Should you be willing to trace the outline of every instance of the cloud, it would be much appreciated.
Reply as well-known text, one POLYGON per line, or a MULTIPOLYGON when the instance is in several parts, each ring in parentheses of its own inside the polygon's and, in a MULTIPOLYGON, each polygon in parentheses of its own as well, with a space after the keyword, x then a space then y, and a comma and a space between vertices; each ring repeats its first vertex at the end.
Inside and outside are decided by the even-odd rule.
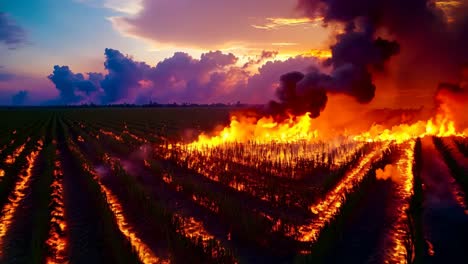
POLYGON ((10 49, 15 49, 21 45, 26 43, 26 34, 23 28, 16 24, 16 23, 8 14, 4 12, 0 12, 0 42, 2 42, 10 49))
POLYGON ((82 73, 75 74, 70 70, 68 66, 60 66, 56 65, 52 74, 47 77, 53 82, 56 88, 59 92, 59 97, 57 103, 62 104, 74 104, 91 101, 95 99, 95 95, 99 90, 96 79, 103 78, 99 73, 90 73, 89 75, 92 79, 86 79, 82 73))
POLYGON ((16 106, 19 106, 24 105, 27 100, 29 96, 29 92, 25 90, 21 90, 12 96, 12 104, 16 106))
POLYGON ((321 27, 316 27, 318 19, 305 18, 295 13, 296 0, 258 0, 254 2, 248 0, 230 1, 208 0, 201 1, 183 0, 146 0, 142 2, 143 9, 136 14, 125 16, 116 16, 109 18, 115 29, 127 36, 147 40, 159 48, 164 47, 198 48, 207 50, 212 49, 224 49, 236 46, 243 46, 249 48, 258 48, 269 49, 272 43, 301 43, 295 48, 303 50, 307 48, 305 44, 310 45, 311 40, 310 36, 315 36, 314 40, 317 46, 327 39, 326 30, 321 27))
POLYGON ((15 75, 12 73, 2 71, 3 67, 1 65, 0 68, 0 82, 4 82, 12 80, 14 77, 15 79, 15 75))
POLYGON ((136 62, 131 58, 122 54, 119 50, 107 49, 105 51, 106 60, 104 64, 108 73, 101 82, 101 86, 104 91, 104 103, 116 103, 123 99, 133 101, 137 91, 140 87, 139 81, 144 80, 149 73, 150 66, 143 62, 136 62))
POLYGON ((279 77, 288 69, 307 70, 312 66, 319 67, 319 62, 318 58, 297 56, 284 61, 277 60, 271 61, 277 52, 264 51, 249 62, 262 65, 255 73, 244 64, 239 64, 239 58, 232 54, 219 51, 212 51, 201 54, 200 58, 195 58, 186 53, 179 52, 153 66, 135 60, 131 57, 113 49, 106 49, 104 66, 107 72, 103 74, 99 73, 73 73, 68 66, 55 66, 52 74, 48 77, 54 84, 59 93, 59 97, 52 103, 67 104, 76 104, 90 102, 101 104, 126 103, 146 103, 150 101, 162 103, 170 103, 174 102, 183 103, 230 103, 239 101, 250 103, 264 103, 273 98, 278 84, 279 77))
POLYGON ((307 26, 316 25, 323 21, 323 18, 321 17, 314 18, 314 19, 306 17, 301 17, 303 18, 266 18, 267 22, 263 24, 253 25, 251 26, 257 29, 274 30, 275 30, 282 27, 301 26, 307 26))

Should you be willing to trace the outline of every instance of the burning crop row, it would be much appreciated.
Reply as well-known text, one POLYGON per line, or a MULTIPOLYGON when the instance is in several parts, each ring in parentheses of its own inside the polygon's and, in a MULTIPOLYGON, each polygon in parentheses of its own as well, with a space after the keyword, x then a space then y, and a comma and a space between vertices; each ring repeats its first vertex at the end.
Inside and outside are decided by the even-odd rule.
MULTIPOLYGON (((42 149, 43 141, 38 141, 36 149, 30 153, 27 157, 27 167, 20 173, 19 178, 13 190, 9 196, 8 201, 4 206, 1 212, 0 227, 0 246, 3 247, 4 241, 3 241, 12 223, 15 214, 20 205, 27 193, 26 193, 31 183, 32 171, 36 161, 37 157, 42 149)), ((0 256, 3 256, 2 248, 0 248, 0 256)))
MULTIPOLYGON (((94 181, 98 184, 102 192, 105 197, 108 204, 109 208, 113 214, 120 232, 126 237, 132 246, 136 251, 140 260, 144 263, 160 263, 164 261, 157 257, 147 245, 141 241, 141 240, 133 230, 133 229, 129 224, 125 216, 123 211, 122 206, 115 195, 106 187, 102 184, 99 175, 93 170, 89 164, 85 162, 82 165, 85 172, 92 176, 94 181)), ((76 146, 72 143, 70 143, 70 147, 72 151, 75 155, 79 156, 82 161, 86 161, 82 154, 76 146)))
POLYGON ((22 153, 26 146, 27 142, 29 142, 30 138, 28 138, 25 143, 24 143, 17 148, 12 154, 8 155, 5 161, 5 164, 14 164, 18 156, 22 153))
MULTIPOLYGON (((63 172, 61 162, 57 159, 54 165, 53 178, 53 182, 51 186, 52 194, 51 193, 52 200, 50 205, 51 209, 51 225, 46 243, 49 249, 50 255, 47 260, 47 264, 62 263, 67 262, 67 224, 65 220, 64 192, 63 187, 63 172)), ((56 156, 60 156, 60 152, 57 151, 56 156)))
POLYGON ((342 180, 318 203, 310 206, 310 210, 317 216, 307 225, 301 226, 299 230, 302 236, 299 240, 303 241, 314 241, 317 239, 320 232, 335 216, 339 211, 339 210, 342 205, 342 200, 353 188, 353 186, 358 184, 364 177, 371 166, 371 164, 382 156, 384 151, 389 147, 390 143, 385 143, 382 147, 377 147, 370 153, 361 159, 357 167, 353 168, 350 172, 346 174, 342 180))
POLYGON ((412 257, 407 250, 408 244, 409 230, 407 230, 408 216, 407 214, 410 206, 410 200, 413 194, 413 166, 415 141, 411 140, 400 146, 404 153, 396 165, 398 176, 396 190, 395 190, 397 198, 394 205, 397 211, 396 214, 396 220, 390 231, 389 237, 390 247, 384 263, 406 263, 411 261, 412 257))

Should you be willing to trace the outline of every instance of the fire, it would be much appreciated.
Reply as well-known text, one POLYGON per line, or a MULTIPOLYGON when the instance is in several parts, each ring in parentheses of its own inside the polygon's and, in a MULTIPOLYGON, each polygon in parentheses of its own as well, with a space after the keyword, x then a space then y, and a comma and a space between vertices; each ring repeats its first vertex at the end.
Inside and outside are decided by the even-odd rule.
POLYGON ((305 115, 295 118, 292 116, 282 122, 277 122, 271 117, 265 117, 258 119, 252 117, 234 116, 231 119, 230 125, 226 127, 214 137, 210 137, 204 134, 200 135, 198 141, 189 144, 189 147, 197 149, 203 147, 213 147, 221 145, 225 143, 244 143, 248 142, 265 143, 272 142, 283 143, 294 142, 304 140, 309 141, 318 137, 318 132, 312 129, 310 113, 306 113, 305 115))
POLYGON ((8 202, 4 206, 1 212, 0 225, 0 256, 3 255, 2 249, 3 241, 12 223, 13 218, 23 199, 27 194, 26 192, 30 185, 33 167, 38 155, 41 150, 43 145, 42 141, 38 141, 38 145, 36 150, 31 152, 27 157, 27 166, 24 170, 19 176, 19 180, 16 184, 14 189, 8 198, 8 202))
POLYGON ((207 232, 203 226, 203 224, 192 217, 183 217, 179 215, 175 216, 180 219, 181 225, 181 227, 183 231, 185 236, 193 240, 195 240, 199 237, 201 237, 203 242, 206 242, 212 239, 214 239, 214 236, 207 232))
POLYGON ((12 154, 8 155, 5 161, 6 164, 10 164, 10 165, 14 163, 19 155, 22 153, 25 148, 27 142, 17 148, 12 154))
MULTIPOLYGON (((101 189, 105 197, 110 209, 115 217, 117 225, 122 234, 126 237, 138 255, 140 260, 144 263, 165 263, 166 261, 161 259, 157 257, 151 249, 139 238, 128 221, 124 214, 123 208, 116 195, 102 183, 98 174, 86 162, 83 166, 84 170, 90 174, 97 183, 101 189)), ((69 146, 77 153, 75 154, 82 156, 81 152, 77 151, 77 148, 72 141, 69 146)))
POLYGON ((466 132, 457 132, 455 127, 455 122, 449 119, 446 115, 438 114, 435 119, 430 119, 426 122, 420 121, 409 125, 405 124, 395 126, 390 129, 385 128, 380 125, 375 125, 368 131, 354 137, 355 140, 372 142, 373 141, 395 141, 399 144, 412 139, 428 136, 446 137, 451 136, 465 136, 466 132))
POLYGON ((397 216, 396 221, 391 230, 389 236, 392 246, 385 262, 386 263, 406 263, 408 253, 405 245, 405 241, 408 231, 406 227, 407 220, 407 216, 406 212, 409 208, 409 201, 413 193, 413 169, 414 151, 415 141, 412 140, 402 145, 404 149, 404 153, 396 165, 400 175, 399 181, 397 185, 396 191, 398 199, 397 199, 395 207, 397 210, 397 216))
POLYGON ((52 197, 51 226, 48 239, 47 239, 46 243, 50 250, 51 256, 47 258, 47 263, 50 264, 58 263, 62 263, 66 262, 67 258, 67 238, 66 240, 67 225, 65 219, 65 214, 63 182, 63 173, 60 161, 56 160, 53 174, 54 178, 53 182, 51 186, 52 190, 52 197))
MULTIPOLYGON (((201 133, 198 140, 187 145, 190 150, 216 147, 225 144, 254 142, 259 144, 272 143, 287 143, 303 141, 310 142, 316 140, 328 139, 333 133, 330 131, 321 131, 314 129, 310 113, 296 117, 291 116, 280 123, 276 121, 271 117, 265 117, 258 119, 254 117, 236 116, 232 117, 229 125, 211 137, 201 133)), ((400 144, 406 141, 427 136, 447 137, 452 136, 464 136, 468 135, 468 129, 462 132, 457 131, 455 123, 448 114, 440 113, 434 117, 426 121, 420 121, 410 124, 402 124, 388 128, 382 125, 374 125, 367 131, 351 136, 345 132, 340 135, 348 137, 355 141, 364 142, 372 142, 393 141, 400 144)))
POLYGON ((123 138, 122 137, 117 135, 111 131, 107 131, 103 129, 100 129, 100 132, 103 134, 111 137, 118 141, 123 142, 123 138))
POLYGON ((388 142, 384 145, 376 148, 373 151, 362 158, 357 166, 344 176, 342 180, 337 184, 335 188, 328 193, 319 203, 310 206, 310 210, 317 216, 307 225, 302 226, 298 229, 302 236, 299 240, 304 241, 315 241, 318 237, 320 231, 324 228, 326 224, 330 222, 339 211, 342 205, 342 197, 346 196, 348 192, 352 190, 353 186, 362 181, 366 173, 370 168, 372 161, 377 159, 382 155, 382 151, 388 148, 390 144, 388 142))

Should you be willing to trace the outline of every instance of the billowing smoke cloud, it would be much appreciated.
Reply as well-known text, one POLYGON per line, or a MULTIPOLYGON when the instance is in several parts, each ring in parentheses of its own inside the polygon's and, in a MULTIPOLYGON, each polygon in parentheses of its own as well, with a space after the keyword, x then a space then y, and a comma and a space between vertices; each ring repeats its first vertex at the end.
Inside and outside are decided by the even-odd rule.
POLYGON ((12 96, 12 104, 15 106, 20 106, 25 105, 26 102, 29 96, 29 92, 25 90, 21 90, 12 96))
POLYGON ((443 113, 452 120, 454 120, 459 127, 458 128, 468 128, 468 117, 466 114, 468 110, 468 69, 465 69, 460 83, 441 83, 438 88, 435 98, 435 103, 436 109, 438 113, 443 113))
MULTIPOLYGON (((337 1, 331 1, 334 6, 328 6, 328 1, 300 1, 301 6, 305 7, 307 13, 324 15, 326 21, 336 19, 345 24, 344 32, 337 35, 336 42, 331 48, 332 56, 325 64, 331 68, 331 73, 324 73, 318 69, 314 69, 305 74, 293 72, 281 76, 281 86, 277 91, 279 101, 271 101, 269 109, 275 114, 290 113, 296 115, 300 115, 310 112, 312 117, 318 117, 326 106, 328 93, 339 93, 346 94, 354 98, 360 103, 369 103, 375 96, 376 86, 373 81, 372 72, 381 72, 385 70, 386 62, 393 56, 399 53, 400 47, 396 41, 384 39, 376 35, 376 28, 371 17, 359 16, 353 16, 337 14, 336 18, 333 12, 337 1)), ((350 8, 349 1, 341 1, 346 6, 344 12, 350 8)))
POLYGON ((59 103, 66 104, 72 104, 81 103, 87 101, 92 98, 95 93, 98 92, 99 88, 97 84, 98 79, 103 77, 98 73, 93 73, 89 74, 90 78, 89 79, 85 79, 84 75, 80 73, 75 74, 70 70, 68 66, 60 66, 56 65, 52 74, 47 77, 54 83, 60 94, 59 103))
POLYGON ((10 49, 14 49, 26 42, 26 34, 23 28, 16 24, 16 22, 7 14, 3 12, 0 12, 0 42, 2 42, 10 49))
POLYGON ((299 75, 289 74, 282 77, 282 86, 278 91, 279 102, 271 102, 272 108, 295 113, 311 112, 313 116, 318 116, 325 106, 327 93, 343 93, 351 96, 361 103, 369 103, 374 97, 376 88, 374 74, 384 72, 391 57, 399 53, 398 60, 390 60, 395 62, 391 76, 393 83, 403 89, 424 89, 426 94, 433 94, 439 82, 445 80, 453 81, 458 74, 462 66, 468 62, 468 6, 466 1, 458 1, 450 11, 440 9, 443 4, 428 0, 385 0, 381 1, 367 0, 350 1, 346 0, 299 0, 299 8, 310 17, 323 16, 325 25, 330 23, 341 24, 344 30, 337 35, 336 43, 331 46, 332 57, 327 63, 331 68, 331 74, 324 74, 316 70, 305 74, 301 79, 299 75))

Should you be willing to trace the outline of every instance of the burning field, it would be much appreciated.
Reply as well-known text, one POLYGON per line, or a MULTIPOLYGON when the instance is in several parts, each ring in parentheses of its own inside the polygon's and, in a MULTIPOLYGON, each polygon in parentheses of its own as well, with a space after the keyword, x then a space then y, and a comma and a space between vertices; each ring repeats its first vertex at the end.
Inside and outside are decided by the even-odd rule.
MULTIPOLYGON (((281 72, 277 78, 274 98, 261 105, 144 105, 115 105, 111 107, 82 107, 0 108, 0 263, 392 263, 468 263, 468 4, 464 1, 394 0, 298 0, 297 8, 305 17, 295 23, 315 22, 334 29, 329 50, 314 53, 314 63, 304 71, 281 72)), ((108 75, 94 73, 92 80, 71 72, 67 66, 56 67, 49 79, 55 84, 61 96, 76 104, 91 94, 97 97, 128 95, 131 91, 121 91, 125 85, 150 90, 156 81, 181 89, 183 85, 198 87, 203 80, 210 79, 216 88, 230 82, 244 88, 234 77, 211 70, 189 82, 175 71, 162 78, 160 70, 172 63, 167 60, 155 67, 139 63, 115 50, 106 49, 108 75)), ((224 58, 221 52, 203 53, 201 61, 189 60, 181 53, 174 57, 194 65, 206 63, 218 70, 227 68, 240 77, 247 73, 230 62, 219 66, 216 57, 224 58)), ((238 60, 230 53, 229 62, 238 60)), ((263 52, 269 58, 277 53, 263 52)))
POLYGON ((466 134, 450 116, 441 112, 431 119, 385 128, 376 124, 369 130, 354 134, 316 130, 309 113, 297 117, 291 116, 278 123, 274 117, 253 117, 250 110, 216 108, 136 108, 78 109, 3 110, 2 116, 13 118, 2 131, 0 194, 2 210, 0 231, 1 259, 6 263, 15 260, 25 263, 43 262, 54 263, 76 262, 81 263, 186 263, 187 259, 192 263, 288 263, 292 262, 331 263, 343 262, 404 263, 449 261, 453 263, 468 259, 464 248, 467 244, 468 140, 466 134), (224 128, 214 128, 222 122, 227 123, 224 128), (35 111, 36 116, 31 118, 30 111, 35 111), (215 131, 207 135, 201 131, 215 131))

